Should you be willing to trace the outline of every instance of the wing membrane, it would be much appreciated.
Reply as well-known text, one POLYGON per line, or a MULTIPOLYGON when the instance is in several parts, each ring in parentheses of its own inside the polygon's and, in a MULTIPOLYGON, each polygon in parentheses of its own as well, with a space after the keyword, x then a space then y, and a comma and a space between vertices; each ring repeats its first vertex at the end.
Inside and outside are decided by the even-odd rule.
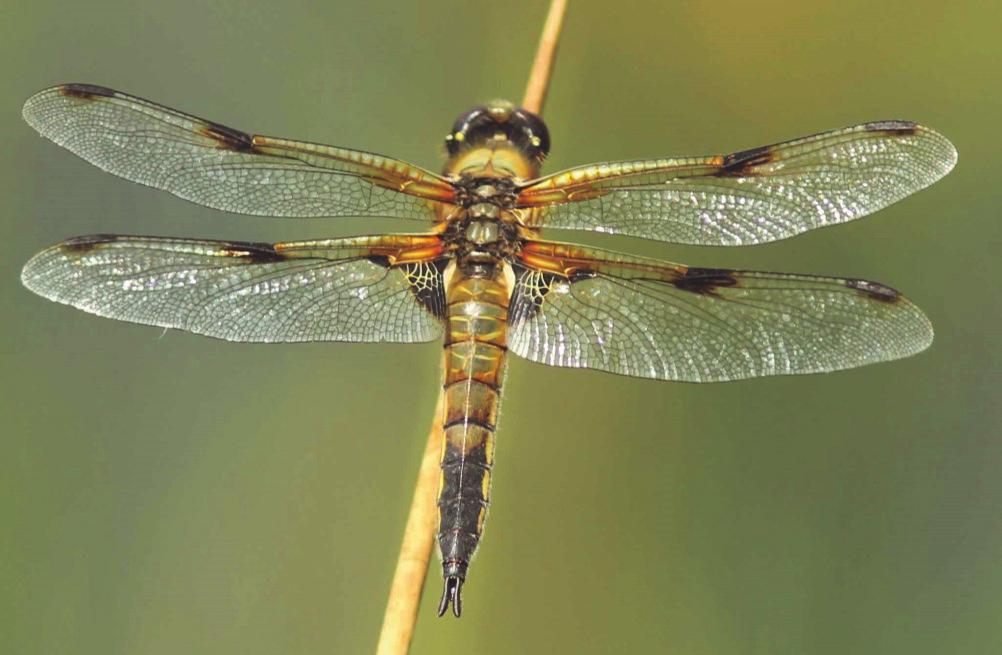
POLYGON ((535 226, 615 233, 670 242, 701 245, 750 245, 782 239, 816 228, 842 223, 870 214, 932 184, 950 171, 956 162, 956 151, 948 140, 931 129, 906 121, 885 121, 859 125, 773 145, 720 156, 623 162, 578 167, 531 182, 521 193, 519 206, 539 208, 527 218, 535 226))
POLYGON ((695 382, 724 381, 763 376, 833 371, 908 356, 927 348, 934 335, 929 321, 919 309, 888 286, 860 280, 720 269, 698 269, 594 249, 535 241, 526 246, 511 303, 509 345, 512 352, 533 361, 554 366, 589 368, 638 377, 695 382))
POLYGON ((167 191, 199 204, 236 213, 288 217, 376 216, 428 220, 431 207, 452 198, 452 186, 441 177, 410 164, 365 152, 263 136, 252 135, 101 86, 70 84, 47 89, 29 98, 23 109, 24 118, 39 133, 104 170, 130 180, 167 191))
POLYGON ((21 280, 33 293, 98 315, 138 323, 178 329, 232 341, 261 342, 347 341, 352 342, 423 342, 440 337, 444 298, 440 263, 432 259, 393 265, 393 260, 405 251, 434 251, 433 238, 381 236, 278 244, 267 244, 103 235, 70 239, 39 253, 24 266, 21 280))

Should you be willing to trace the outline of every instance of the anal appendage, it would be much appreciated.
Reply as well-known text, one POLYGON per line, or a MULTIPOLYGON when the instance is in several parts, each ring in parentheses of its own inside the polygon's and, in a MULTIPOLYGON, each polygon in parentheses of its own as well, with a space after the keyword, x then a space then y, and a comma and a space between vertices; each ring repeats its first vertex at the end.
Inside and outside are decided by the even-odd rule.
POLYGON ((438 612, 439 617, 444 616, 451 602, 453 609, 453 613, 457 618, 461 616, 462 607, 461 598, 461 592, 463 579, 457 576, 448 576, 445 579, 442 597, 439 605, 438 612))

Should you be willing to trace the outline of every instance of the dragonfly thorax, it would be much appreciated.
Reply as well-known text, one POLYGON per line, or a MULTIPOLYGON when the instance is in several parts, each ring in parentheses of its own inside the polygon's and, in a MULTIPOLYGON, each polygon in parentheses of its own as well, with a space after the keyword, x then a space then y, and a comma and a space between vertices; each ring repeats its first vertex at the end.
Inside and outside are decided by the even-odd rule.
POLYGON ((462 175, 455 185, 457 194, 456 203, 472 212, 478 212, 482 215, 488 215, 491 211, 490 206, 497 208, 510 208, 514 206, 518 191, 514 181, 506 177, 485 177, 469 175, 462 175))
POLYGON ((491 212, 487 215, 470 211, 454 220, 445 234, 445 238, 452 243, 459 256, 469 252, 478 251, 488 252, 493 256, 503 256, 519 239, 517 224, 511 219, 505 220, 511 212, 495 208, 496 212, 491 212))
POLYGON ((486 219, 475 219, 469 221, 466 226, 465 235, 466 240, 478 246, 482 246, 489 243, 493 243, 498 241, 500 234, 500 224, 498 220, 486 219))
MULTIPOLYGON (((460 267, 464 269, 464 263, 484 265, 511 258, 519 248, 521 242, 518 223, 511 210, 503 209, 489 203, 477 203, 451 218, 442 236, 460 267)), ((482 275, 474 274, 477 278, 482 275)))

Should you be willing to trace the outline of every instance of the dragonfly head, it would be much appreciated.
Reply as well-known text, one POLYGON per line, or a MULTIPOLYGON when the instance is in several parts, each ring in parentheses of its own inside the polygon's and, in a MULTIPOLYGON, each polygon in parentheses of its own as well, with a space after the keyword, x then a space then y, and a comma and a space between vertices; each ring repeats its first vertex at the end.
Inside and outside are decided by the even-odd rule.
POLYGON ((453 158, 469 148, 489 148, 512 147, 521 153, 529 160, 537 164, 541 162, 549 152, 550 144, 548 129, 539 116, 515 105, 509 101, 497 100, 473 108, 459 115, 445 141, 449 155, 453 158))

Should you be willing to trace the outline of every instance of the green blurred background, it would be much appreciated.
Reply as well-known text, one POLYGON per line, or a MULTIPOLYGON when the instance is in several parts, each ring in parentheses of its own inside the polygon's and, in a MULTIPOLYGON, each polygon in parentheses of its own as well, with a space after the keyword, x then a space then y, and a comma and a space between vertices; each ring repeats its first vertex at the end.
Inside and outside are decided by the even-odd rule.
MULTIPOLYGON (((594 161, 741 149, 867 120, 904 117, 931 125, 952 139, 961 154, 956 171, 934 187, 862 222, 752 249, 697 249, 591 236, 580 241, 706 266, 735 266, 866 277, 899 287, 927 311, 938 332, 932 350, 908 360, 824 376, 767 379, 711 386, 659 383, 512 361, 497 454, 493 512, 466 590, 463 620, 434 617, 440 582, 436 558, 422 604, 414 653, 1002 653, 1002 447, 1000 420, 999 109, 999 2, 572 2, 546 114, 555 144, 548 170, 594 161)), ((436 392, 440 347, 428 345, 239 345, 96 318, 29 294, 19 283, 19 268, 37 249, 68 236, 104 232, 285 241, 399 229, 393 222, 281 220, 229 216, 111 177, 40 138, 20 118, 20 105, 31 93, 56 82, 85 81, 119 88, 244 129, 383 152, 437 169, 441 139, 457 112, 493 96, 520 98, 546 7, 544 2, 35 2, 6 4, 1 26, 0 251, 2 452, 0 456, 0 637, 3 652, 22 654, 365 653, 373 649, 436 392)))

